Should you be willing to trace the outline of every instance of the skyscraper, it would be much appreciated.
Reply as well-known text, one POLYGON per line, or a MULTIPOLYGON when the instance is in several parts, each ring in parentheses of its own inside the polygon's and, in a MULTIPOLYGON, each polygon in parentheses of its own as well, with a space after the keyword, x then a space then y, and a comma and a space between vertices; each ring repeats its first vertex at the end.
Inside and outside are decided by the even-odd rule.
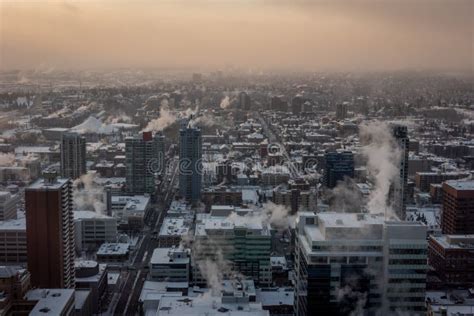
POLYGON ((76 133, 66 133, 62 135, 61 144, 61 161, 60 168, 62 177, 67 178, 75 179, 86 173, 86 142, 85 138, 76 133))
POLYGON ((396 180, 392 185, 390 194, 393 200, 392 204, 395 211, 397 215, 401 220, 405 219, 406 214, 406 205, 408 197, 408 168, 409 140, 408 136, 407 127, 402 125, 393 125, 392 128, 392 134, 396 140, 401 151, 401 156, 399 170, 399 176, 396 180))
POLYGON ((443 234, 474 234, 474 181, 450 180, 443 183, 442 187, 443 193, 443 207, 441 227, 443 234))
POLYGON ((36 181, 25 190, 27 245, 27 253, 28 269, 31 274, 32 286, 44 288, 74 288, 75 280, 74 260, 75 258, 74 225, 72 205, 72 185, 71 180, 64 178, 57 178, 54 172, 44 173, 44 178, 36 181))
POLYGON ((344 103, 340 103, 336 104, 336 119, 339 120, 343 120, 347 118, 348 107, 348 103, 346 102, 342 102, 344 103))
POLYGON ((303 105, 305 101, 305 99, 300 95, 296 95, 291 101, 291 109, 293 114, 297 115, 301 113, 303 105))
POLYGON ((316 315, 374 315, 383 314, 390 315, 395 312, 405 313, 411 315, 425 315, 425 296, 427 260, 426 226, 418 222, 386 221, 383 214, 328 213, 306 213, 299 215, 296 228, 295 255, 296 287, 295 292, 295 316, 316 315))
POLYGON ((131 137, 127 137, 125 141, 126 147, 126 188, 128 193, 135 194, 142 194, 146 193, 150 194, 154 194, 156 189, 156 177, 160 175, 163 171, 165 162, 164 155, 164 137, 161 133, 157 133, 153 136, 152 132, 143 132, 141 136, 131 137))
POLYGON ((179 187, 180 195, 189 202, 193 203, 199 201, 201 197, 202 167, 202 146, 201 133, 200 129, 187 126, 183 126, 180 130, 179 145, 180 146, 179 153, 179 187))
POLYGON ((251 106, 251 99, 249 95, 245 92, 240 92, 239 97, 239 108, 243 110, 249 110, 251 106))
POLYGON ((352 151, 343 151, 341 152, 327 152, 325 155, 325 168, 323 182, 324 180, 324 185, 328 188, 334 188, 339 181, 343 181, 345 177, 354 178, 354 159, 352 151))

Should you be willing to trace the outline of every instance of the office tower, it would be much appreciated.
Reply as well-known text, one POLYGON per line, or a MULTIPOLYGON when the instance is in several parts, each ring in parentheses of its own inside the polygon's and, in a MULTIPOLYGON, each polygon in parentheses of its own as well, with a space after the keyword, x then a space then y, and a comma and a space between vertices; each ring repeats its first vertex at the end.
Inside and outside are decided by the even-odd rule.
MULTIPOLYGON (((269 224, 258 221, 250 222, 244 218, 239 222, 239 217, 236 213, 221 211, 210 212, 212 213, 201 213, 197 218, 194 239, 194 244, 200 248, 196 251, 192 251, 192 269, 193 280, 194 284, 205 285, 206 281, 201 272, 200 268, 200 264, 204 264, 208 260, 215 262, 222 260, 228 261, 230 270, 240 273, 254 280, 254 282, 262 286, 269 286, 272 280, 270 256, 271 252, 271 236, 269 224), (235 215, 232 219, 228 216, 235 215)), ((230 271, 222 271, 222 273, 227 273, 230 271)), ((230 277, 227 274, 223 277, 230 277)))
POLYGON ((56 178, 55 172, 46 172, 43 179, 39 179, 25 190, 28 268, 31 274, 32 285, 41 288, 74 288, 75 280, 74 275, 75 241, 74 225, 72 205, 72 182, 66 178, 56 178))
POLYGON ((299 95, 297 95, 292 99, 291 104, 292 113, 296 115, 300 114, 302 110, 303 105, 305 101, 304 98, 299 95))
POLYGON ((249 110, 251 106, 251 99, 249 95, 245 92, 240 92, 239 97, 239 108, 243 110, 249 110))
POLYGON ((133 194, 142 194, 146 193, 151 194, 155 194, 156 188, 156 178, 164 172, 165 163, 164 154, 164 136, 160 133, 158 133, 153 136, 152 132, 143 132, 142 135, 133 137, 127 137, 125 141, 126 147, 126 188, 128 193, 133 194))
POLYGON ((343 120, 347 118, 348 106, 348 102, 342 102, 344 103, 340 103, 336 104, 336 119, 339 120, 343 120))
POLYGON ((392 133, 401 151, 401 157, 399 169, 399 176, 394 182, 391 187, 390 194, 392 201, 393 208, 400 219, 405 219, 406 214, 406 205, 408 197, 408 168, 409 140, 406 126, 398 125, 394 125, 392 128, 392 133))
POLYGON ((443 208, 441 226, 443 234, 474 234, 474 181, 450 180, 443 183, 442 188, 443 194, 443 208))
POLYGON ((75 179, 86 173, 86 142, 85 138, 76 133, 66 133, 62 135, 61 144, 61 164, 60 162, 61 177, 75 179))
POLYGON ((295 316, 314 315, 373 315, 377 312, 388 315, 395 312, 405 313, 411 315, 425 315, 425 289, 427 265, 426 261, 427 255, 426 226, 418 222, 386 221, 384 214, 340 213, 307 213, 300 214, 296 228, 295 268, 296 274, 295 305, 295 316))
POLYGON ((327 152, 325 155, 325 168, 323 180, 324 184, 328 188, 334 188, 339 181, 343 181, 345 177, 354 178, 354 160, 353 153, 349 151, 342 151, 340 152, 327 152))
POLYGON ((193 203, 199 201, 201 197, 202 165, 202 152, 201 129, 183 126, 180 130, 179 147, 180 145, 179 154, 179 187, 180 195, 189 202, 193 203))

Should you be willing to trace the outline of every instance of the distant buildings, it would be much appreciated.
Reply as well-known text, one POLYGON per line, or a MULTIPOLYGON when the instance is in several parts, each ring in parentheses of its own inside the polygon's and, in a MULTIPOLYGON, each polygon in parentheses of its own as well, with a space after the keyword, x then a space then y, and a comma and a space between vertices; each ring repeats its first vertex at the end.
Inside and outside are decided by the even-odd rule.
POLYGON ((324 315, 347 315, 351 313, 358 315, 382 310, 387 314, 395 311, 407 313, 411 315, 425 315, 425 288, 427 264, 426 260, 427 256, 426 227, 419 223, 414 222, 386 221, 383 215, 340 213, 321 213, 317 214, 308 212, 300 215, 297 223, 296 234, 295 264, 296 274, 295 316, 319 314, 324 315))
POLYGON ((75 179, 86 173, 86 139, 80 135, 75 133, 63 133, 61 140, 61 152, 60 171, 61 177, 75 179))
POLYGON ((430 192, 430 184, 440 184, 445 181, 450 180, 455 180, 465 178, 469 176, 469 172, 417 172, 415 175, 415 182, 416 186, 420 191, 425 192, 430 192))
POLYGON ((443 183, 442 189, 443 191, 443 206, 441 226, 443 234, 474 234, 474 180, 466 181, 451 180, 443 183))
POLYGON ((344 151, 340 152, 327 152, 325 155, 325 168, 323 180, 324 185, 328 188, 334 188, 339 181, 343 181, 345 177, 352 178, 354 177, 354 157, 352 152, 348 151, 344 151))
POLYGON ((74 226, 72 204, 72 187, 70 179, 56 178, 55 173, 45 173, 44 178, 36 181, 25 190, 26 218, 28 261, 28 269, 31 274, 32 286, 46 288, 74 288, 75 281, 74 274, 75 245, 74 226))
POLYGON ((181 196, 189 202, 194 203, 199 201, 201 197, 202 173, 202 149, 201 130, 197 128, 187 127, 183 126, 180 130, 179 135, 179 191, 181 196))
POLYGON ((125 141, 126 147, 126 188, 128 193, 133 194, 142 194, 147 193, 152 195, 155 194, 156 188, 156 179, 164 170, 164 136, 158 133, 153 136, 152 132, 143 132, 141 136, 131 137, 127 137, 125 141))
POLYGON ((239 108, 243 110, 249 110, 251 106, 251 99, 249 95, 245 92, 240 92, 239 97, 239 108))
POLYGON ((337 103, 336 106, 336 119, 339 120, 343 120, 347 118, 348 106, 348 102, 344 102, 342 103, 337 103))

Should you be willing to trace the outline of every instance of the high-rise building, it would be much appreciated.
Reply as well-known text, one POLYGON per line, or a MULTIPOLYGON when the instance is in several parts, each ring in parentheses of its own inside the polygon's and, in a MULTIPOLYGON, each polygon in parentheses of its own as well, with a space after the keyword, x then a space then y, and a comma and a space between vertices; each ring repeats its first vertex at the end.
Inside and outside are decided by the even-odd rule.
POLYGON ((239 97, 239 108, 243 110, 249 110, 251 106, 251 99, 249 95, 245 92, 240 92, 239 97))
POLYGON ((314 315, 366 315, 404 313, 411 315, 425 315, 425 295, 427 260, 426 226, 418 222, 386 221, 384 214, 340 213, 308 213, 301 213, 297 222, 296 233, 295 264, 296 278, 295 301, 295 316, 314 315))
POLYGON ((133 194, 142 194, 146 193, 154 195, 156 189, 156 179, 164 170, 165 161, 164 152, 164 137, 161 133, 157 133, 153 136, 152 132, 143 132, 142 135, 134 137, 127 137, 125 141, 126 147, 126 188, 128 193, 133 194))
POLYGON ((347 118, 348 107, 348 103, 346 102, 342 102, 344 103, 340 103, 336 104, 336 119, 339 120, 343 120, 347 118))
POLYGON ((397 142, 399 147, 401 151, 401 156, 399 170, 399 176, 394 182, 391 187, 390 194, 392 198, 392 202, 393 208, 400 219, 405 219, 406 213, 406 205, 408 198, 408 164, 409 144, 409 140, 408 136, 407 127, 402 125, 393 125, 392 128, 392 134, 397 142))
POLYGON ((180 130, 179 146, 179 187, 180 195, 189 202, 193 203, 199 201, 201 197, 202 167, 202 149, 201 130, 197 128, 187 127, 183 126, 180 130))
POLYGON ((292 113, 296 115, 300 114, 302 110, 303 105, 305 101, 305 100, 302 96, 298 95, 291 100, 291 105, 292 113))
POLYGON ((28 269, 31 274, 31 281, 33 286, 43 288, 74 288, 75 281, 74 274, 75 244, 74 223, 72 206, 73 202, 72 195, 72 184, 70 179, 64 178, 57 178, 54 172, 44 173, 44 178, 38 180, 28 187, 25 191, 28 269))
POLYGON ((443 194, 443 206, 441 226, 443 234, 474 234, 474 181, 450 180, 443 183, 442 188, 443 194))
POLYGON ((67 178, 75 179, 86 173, 86 142, 85 138, 76 133, 63 133, 61 141, 61 159, 60 168, 62 177, 67 178))
POLYGON ((323 180, 326 187, 329 188, 334 188, 339 181, 343 181, 345 177, 354 178, 354 160, 353 153, 349 151, 343 151, 341 152, 327 152, 325 155, 325 168, 323 180))

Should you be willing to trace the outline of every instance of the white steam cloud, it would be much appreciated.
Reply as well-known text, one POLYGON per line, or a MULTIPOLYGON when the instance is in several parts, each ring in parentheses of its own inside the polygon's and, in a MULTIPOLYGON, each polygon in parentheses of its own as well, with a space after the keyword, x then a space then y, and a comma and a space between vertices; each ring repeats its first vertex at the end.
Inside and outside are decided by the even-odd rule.
POLYGON ((360 134, 361 140, 366 140, 369 142, 362 147, 361 153, 367 160, 367 170, 369 175, 373 177, 374 181, 374 188, 370 193, 367 205, 367 209, 372 213, 377 213, 386 212, 393 215, 393 210, 388 202, 388 198, 391 185, 399 175, 399 168, 401 160, 401 151, 395 139, 391 133, 391 128, 387 123, 381 122, 372 122, 360 125, 360 134))
POLYGON ((175 114, 171 112, 168 106, 162 106, 160 109, 160 116, 156 119, 150 121, 143 131, 161 131, 173 124, 178 118, 175 114))
POLYGON ((96 173, 91 172, 82 176, 78 179, 74 181, 73 186, 73 199, 76 210, 83 210, 94 211, 100 214, 105 214, 106 206, 103 200, 104 198, 104 188, 93 181, 97 177, 96 173))
POLYGON ((220 104, 220 108, 223 109, 227 109, 230 105, 231 104, 229 96, 225 96, 221 101, 220 104))

